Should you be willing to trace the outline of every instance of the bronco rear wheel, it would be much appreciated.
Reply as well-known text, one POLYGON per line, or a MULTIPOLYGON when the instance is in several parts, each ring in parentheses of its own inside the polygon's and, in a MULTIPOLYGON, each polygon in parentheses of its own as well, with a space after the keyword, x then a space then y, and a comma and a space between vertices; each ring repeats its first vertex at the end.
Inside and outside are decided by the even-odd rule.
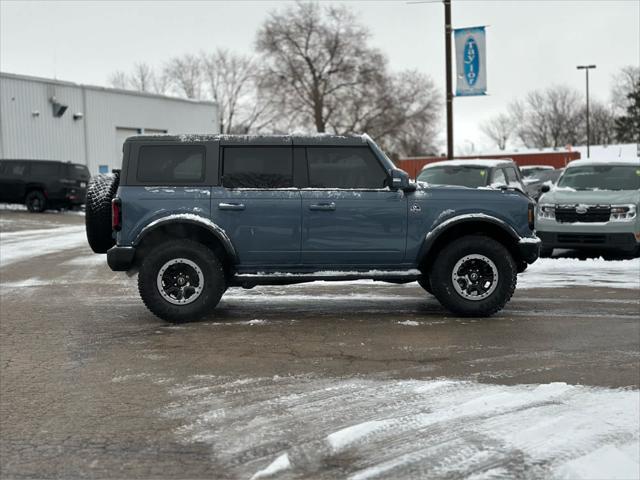
POLYGON ((139 292, 143 301, 149 310, 161 319, 175 323, 197 320, 212 310, 219 302, 226 288, 225 274, 221 263, 212 251, 200 243, 187 239, 169 241, 156 246, 146 255, 141 265, 138 280, 139 292))
POLYGON ((470 235, 459 239, 445 247, 439 254, 433 265, 430 276, 430 284, 434 294, 443 305, 452 312, 464 316, 489 316, 501 310, 514 293, 517 280, 517 267, 509 251, 500 243, 492 238, 480 235, 470 235))
POLYGON ((116 243, 112 235, 111 202, 116 193, 119 183, 119 173, 114 175, 98 175, 92 178, 87 188, 86 198, 85 215, 86 234, 89 245, 95 253, 105 253, 116 243))

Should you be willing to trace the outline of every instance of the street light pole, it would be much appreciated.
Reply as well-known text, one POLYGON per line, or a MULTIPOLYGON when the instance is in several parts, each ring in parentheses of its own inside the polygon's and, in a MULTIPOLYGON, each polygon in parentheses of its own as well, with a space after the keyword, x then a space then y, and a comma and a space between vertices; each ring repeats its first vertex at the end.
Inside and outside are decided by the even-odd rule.
POLYGON ((453 131, 453 94, 452 65, 452 51, 451 38, 452 32, 451 9, 451 0, 443 0, 445 11, 445 46, 446 68, 446 103, 447 125, 447 159, 453 159, 454 154, 453 131))
POLYGON ((597 65, 580 65, 576 67, 579 70, 585 70, 586 76, 586 123, 587 145, 587 158, 590 158, 590 124, 589 101, 589 69, 595 69, 597 65))

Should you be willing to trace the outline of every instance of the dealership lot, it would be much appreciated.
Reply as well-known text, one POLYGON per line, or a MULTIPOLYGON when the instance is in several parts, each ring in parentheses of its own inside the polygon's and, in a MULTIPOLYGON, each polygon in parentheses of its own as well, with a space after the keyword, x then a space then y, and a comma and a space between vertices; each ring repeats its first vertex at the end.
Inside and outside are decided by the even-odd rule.
POLYGON ((503 312, 489 319, 465 319, 452 316, 415 284, 392 285, 363 282, 324 283, 227 291, 219 307, 201 322, 170 326, 150 315, 138 297, 136 279, 109 271, 103 256, 92 254, 84 239, 84 217, 76 214, 34 214, 8 209, 0 210, 0 432, 1 477, 97 477, 181 478, 228 477, 401 478, 473 476, 488 478, 580 478, 582 474, 611 476, 597 465, 614 465, 622 479, 638 473, 640 358, 640 259, 611 262, 600 260, 543 259, 520 277, 521 286, 503 312))

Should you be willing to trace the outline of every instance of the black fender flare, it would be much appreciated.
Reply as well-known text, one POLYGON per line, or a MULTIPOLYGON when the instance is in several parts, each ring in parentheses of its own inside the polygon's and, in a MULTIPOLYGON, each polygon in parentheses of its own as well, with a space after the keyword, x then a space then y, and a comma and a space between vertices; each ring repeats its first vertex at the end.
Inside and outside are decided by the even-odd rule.
POLYGON ((434 245, 441 236, 452 228, 467 223, 486 223, 499 228, 513 240, 516 245, 522 238, 513 227, 503 220, 497 217, 491 215, 480 213, 473 213, 459 215, 448 219, 439 224, 429 232, 428 232, 418 253, 417 264, 421 264, 427 257, 430 251, 434 245))
POLYGON ((219 240, 232 263, 237 263, 238 257, 235 248, 225 230, 215 223, 208 219, 199 215, 187 213, 181 214, 172 214, 158 218, 147 225, 138 233, 132 243, 134 247, 138 246, 146 236, 157 229, 168 225, 181 224, 185 224, 194 225, 203 228, 215 236, 219 240))

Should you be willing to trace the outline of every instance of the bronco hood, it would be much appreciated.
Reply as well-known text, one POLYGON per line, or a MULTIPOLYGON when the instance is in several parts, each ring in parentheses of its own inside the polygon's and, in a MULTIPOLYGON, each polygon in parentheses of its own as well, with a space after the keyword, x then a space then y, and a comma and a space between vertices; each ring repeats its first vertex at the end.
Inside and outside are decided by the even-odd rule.
POLYGON ((602 205, 617 204, 640 204, 640 191, 635 190, 622 190, 618 191, 612 190, 579 190, 555 188, 540 197, 539 204, 549 203, 550 204, 586 204, 593 205, 598 204, 602 205))

